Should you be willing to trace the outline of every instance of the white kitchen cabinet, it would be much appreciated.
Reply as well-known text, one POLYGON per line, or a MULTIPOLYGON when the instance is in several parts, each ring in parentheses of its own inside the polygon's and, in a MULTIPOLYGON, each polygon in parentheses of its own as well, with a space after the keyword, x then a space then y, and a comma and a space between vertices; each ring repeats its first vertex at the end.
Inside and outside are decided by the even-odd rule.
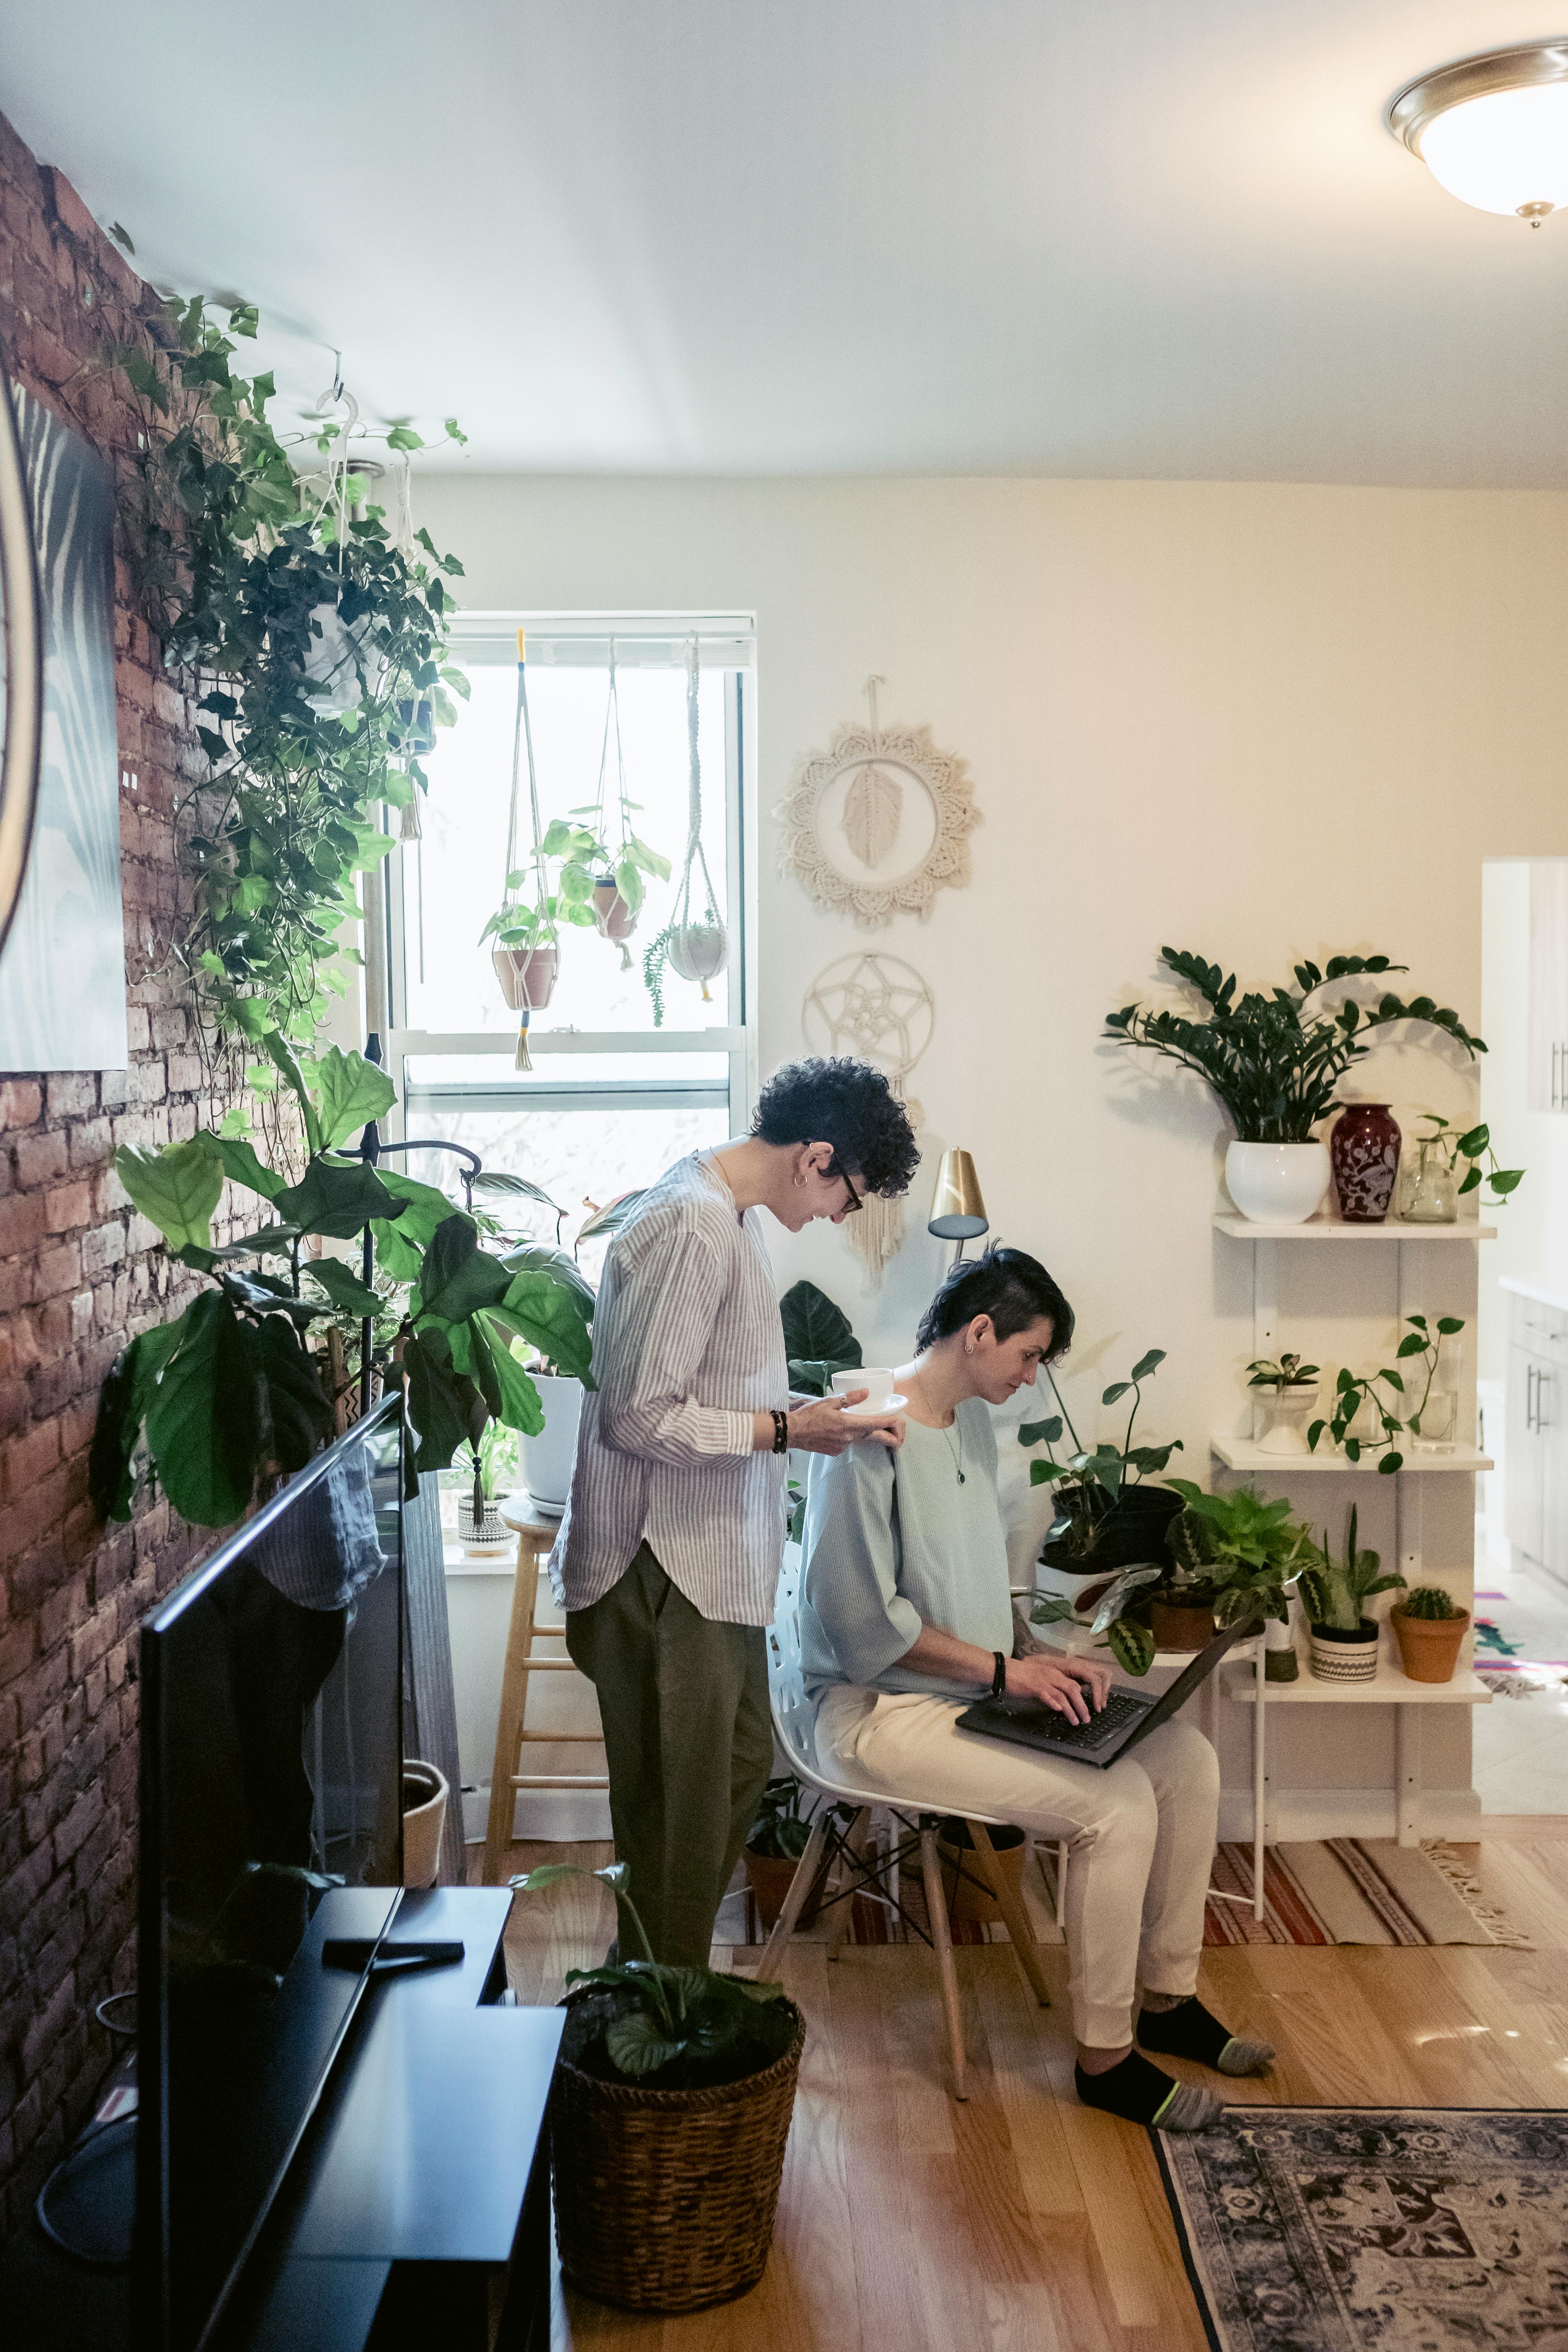
POLYGON ((1508 1444, 1505 1486, 1505 1533, 1510 1544, 1557 1578, 1568 1582, 1568 1308, 1510 1282, 1504 1286, 1513 1291, 1506 1423, 1508 1444))
POLYGON ((1530 874, 1530 908, 1527 1107, 1533 1111, 1568 1112, 1568 859, 1531 860, 1530 874))

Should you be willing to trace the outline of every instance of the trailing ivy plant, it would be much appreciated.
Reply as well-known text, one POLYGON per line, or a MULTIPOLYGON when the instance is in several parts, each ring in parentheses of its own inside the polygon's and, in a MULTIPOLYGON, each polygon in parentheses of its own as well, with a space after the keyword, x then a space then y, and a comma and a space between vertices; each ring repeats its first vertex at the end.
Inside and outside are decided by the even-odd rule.
POLYGON ((298 1182, 263 1162, 235 1120, 152 1154, 121 1147, 115 1167, 134 1205, 158 1227, 174 1256, 212 1282, 178 1318, 134 1339, 117 1361, 102 1391, 90 1465, 94 1500, 110 1517, 129 1518, 142 1477, 150 1473, 184 1518, 205 1527, 228 1526, 244 1515, 264 1476, 300 1469, 333 1433, 333 1403, 304 1340, 312 1324, 336 1316, 383 1317, 386 1298, 338 1257, 306 1254, 310 1239, 351 1240, 371 1229, 375 1273, 405 1286, 395 1350, 402 1359, 420 1473, 447 1468, 460 1445, 480 1446, 490 1420, 532 1435, 544 1425, 537 1390, 511 1349, 516 1339, 587 1379, 593 1294, 568 1254, 529 1244, 497 1256, 481 1247, 478 1223, 434 1188, 344 1152, 349 1139, 392 1107, 394 1087, 375 1066, 336 1049, 305 1063, 276 1034, 265 1042, 297 1102, 308 1155, 298 1182), (265 1223, 216 1248, 210 1227, 227 1180, 266 1202, 265 1223))
MULTIPOLYGON (((240 303, 224 316, 195 297, 168 303, 146 341, 110 354, 142 408, 141 497, 131 531, 146 601, 171 668, 194 675, 211 780, 186 802, 192 825, 184 845, 195 884, 195 918, 182 948, 207 1013, 222 1033, 258 1043, 273 1030, 298 1045, 310 1041, 342 978, 339 930, 360 914, 354 878, 392 847, 377 819, 381 804, 405 805, 427 782, 414 747, 421 701, 445 724, 454 716, 446 688, 466 695, 466 679, 447 663, 447 579, 462 570, 421 530, 412 556, 395 541, 335 421, 281 436, 269 422, 270 374, 240 375, 231 364, 240 341, 258 333, 256 309, 240 303), (328 462, 324 473, 297 475, 289 454, 309 441, 328 462)), ((422 446, 413 427, 399 424, 376 436, 395 454, 422 446)))
POLYGON ((1105 1036, 1173 1058, 1205 1080, 1230 1116, 1240 1141, 1307 1142, 1314 1126, 1337 1108, 1336 1089, 1350 1066, 1366 1055, 1365 1034, 1397 1021, 1416 1020, 1436 1026, 1459 1044, 1471 1057, 1487 1050, 1484 1041, 1468 1032, 1454 1011, 1424 995, 1406 1002, 1390 991, 1369 1011, 1348 996, 1336 1012, 1310 1006, 1321 989, 1342 981, 1405 970, 1383 956, 1333 955, 1323 970, 1309 961, 1294 967, 1297 994, 1282 987, 1237 997, 1237 976, 1193 953, 1163 946, 1161 959, 1209 1008, 1203 1018, 1133 1003, 1106 1015, 1105 1036))

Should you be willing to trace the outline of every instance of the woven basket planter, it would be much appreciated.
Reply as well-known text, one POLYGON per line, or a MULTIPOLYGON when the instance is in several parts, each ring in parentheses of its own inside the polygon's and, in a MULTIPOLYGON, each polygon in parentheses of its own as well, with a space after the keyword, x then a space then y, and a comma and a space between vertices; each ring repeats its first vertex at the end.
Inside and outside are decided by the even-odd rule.
POLYGON ((731 2084, 695 2090, 651 2090, 584 2074, 563 2057, 557 2063, 548 2110, 557 2235, 563 2276, 571 2285, 596 2300, 630 2309, 677 2315, 721 2303, 747 2292, 763 2273, 770 2244, 805 2029, 797 2011, 792 2044, 771 2066, 731 2084))

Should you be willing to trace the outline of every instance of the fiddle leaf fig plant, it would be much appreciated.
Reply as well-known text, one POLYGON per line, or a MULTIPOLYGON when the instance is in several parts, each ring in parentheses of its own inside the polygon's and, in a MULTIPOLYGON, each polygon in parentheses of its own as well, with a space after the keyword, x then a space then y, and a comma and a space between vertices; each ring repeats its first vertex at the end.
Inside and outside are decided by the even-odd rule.
POLYGON ((122 1185, 181 1262, 211 1281, 176 1319, 134 1338, 114 1366, 101 1395, 89 1471, 94 1500, 109 1517, 129 1518, 143 1471, 152 1473, 184 1517, 206 1528, 232 1525, 249 1506, 260 1477, 301 1468, 335 1429, 333 1401, 307 1342, 313 1326, 347 1318, 391 1327, 407 1384, 418 1472, 447 1468, 459 1446, 482 1447, 489 1423, 534 1435, 544 1426, 538 1393, 517 1352, 531 1348, 584 1381, 590 1377, 593 1292, 568 1253, 526 1244, 497 1256, 481 1246, 478 1223, 435 1189, 334 1148, 395 1099, 389 1079, 363 1057, 336 1051, 304 1063, 275 1039, 276 1058, 296 1097, 309 1156, 298 1182, 264 1165, 244 1138, 205 1131, 154 1155, 121 1149, 115 1164, 122 1185), (219 1248, 212 1245, 212 1222, 226 1180, 265 1200, 268 1221, 219 1248), (307 1254, 310 1242, 353 1240, 370 1229, 376 1288, 336 1255, 307 1254))

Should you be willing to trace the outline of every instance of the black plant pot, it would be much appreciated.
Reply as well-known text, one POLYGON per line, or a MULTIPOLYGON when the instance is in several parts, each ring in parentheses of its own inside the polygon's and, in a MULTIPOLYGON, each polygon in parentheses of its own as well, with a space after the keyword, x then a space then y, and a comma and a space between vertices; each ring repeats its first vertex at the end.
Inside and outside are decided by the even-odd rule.
POLYGON ((1096 1569, 1114 1570, 1144 1563, 1166 1564, 1170 1559, 1168 1538, 1170 1526, 1184 1507, 1184 1498, 1169 1488, 1139 1483, 1122 1489, 1112 1508, 1096 1519, 1096 1540, 1088 1551, 1078 1549, 1066 1530, 1047 1536, 1040 1556, 1041 1564, 1079 1571, 1096 1569))

